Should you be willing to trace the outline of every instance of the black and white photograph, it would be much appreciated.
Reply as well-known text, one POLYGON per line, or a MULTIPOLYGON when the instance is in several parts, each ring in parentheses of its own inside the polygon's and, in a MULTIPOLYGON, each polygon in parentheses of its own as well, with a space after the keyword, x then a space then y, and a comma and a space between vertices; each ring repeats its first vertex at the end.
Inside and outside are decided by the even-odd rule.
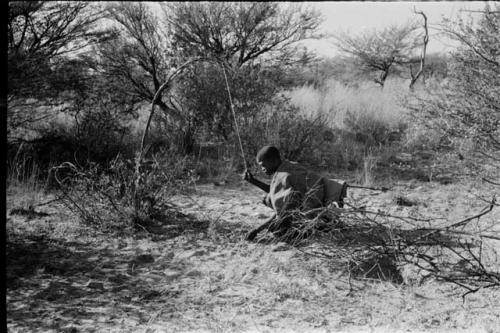
POLYGON ((2 106, 6 110, 5 233, 5 332, 96 333, 289 333, 421 333, 500 333, 500 1, 308 1, 298 2, 142 1, 9 1, 6 6, 7 84, 2 106))

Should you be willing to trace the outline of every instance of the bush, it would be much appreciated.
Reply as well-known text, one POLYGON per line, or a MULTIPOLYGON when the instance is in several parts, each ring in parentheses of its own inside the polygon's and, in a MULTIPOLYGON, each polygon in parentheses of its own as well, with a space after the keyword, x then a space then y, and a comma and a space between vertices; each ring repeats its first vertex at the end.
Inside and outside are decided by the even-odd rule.
POLYGON ((400 140, 406 128, 406 124, 400 123, 395 126, 392 126, 383 120, 378 118, 372 114, 368 113, 360 113, 356 114, 352 112, 348 111, 345 116, 344 121, 345 126, 348 131, 354 134, 356 140, 367 147, 373 147, 390 144, 400 140))
POLYGON ((500 73, 499 55, 500 51, 500 39, 498 33, 500 26, 500 6, 496 5, 492 11, 487 4, 480 17, 476 20, 465 21, 460 18, 452 22, 445 22, 444 29, 449 36, 460 42, 460 46, 451 56, 447 80, 440 85, 434 85, 428 88, 424 94, 416 95, 409 107, 430 127, 448 140, 439 143, 441 147, 455 150, 471 161, 474 173, 488 169, 498 171, 500 147, 500 73), (467 146, 469 151, 463 151, 467 146))
POLYGON ((158 154, 147 161, 142 167, 139 182, 136 183, 135 160, 126 159, 119 155, 107 165, 91 163, 85 168, 66 162, 52 169, 63 194, 63 202, 74 212, 79 215, 83 222, 103 230, 132 230, 138 226, 146 228, 155 223, 163 222, 168 213, 175 210, 170 201, 171 197, 181 192, 185 192, 193 180, 191 171, 186 168, 186 159, 177 159, 169 157, 162 157, 158 154))
MULTIPOLYGON (((327 139, 330 131, 326 124, 325 118, 321 116, 310 117, 300 114, 298 108, 291 104, 289 98, 281 94, 277 94, 270 103, 251 119, 247 120, 241 128, 241 134, 243 143, 246 150, 247 160, 252 161, 255 157, 255 153, 264 145, 274 145, 279 148, 283 156, 288 159, 310 164, 321 164, 324 158, 322 155, 324 143, 327 139)), ((236 137, 234 142, 238 142, 236 137)))
POLYGON ((96 90, 75 98, 64 108, 51 108, 47 106, 40 109, 47 109, 47 118, 42 121, 31 122, 22 127, 17 127, 11 131, 8 141, 8 154, 7 163, 10 170, 15 156, 22 157, 26 162, 27 173, 31 168, 31 164, 37 165, 45 177, 52 166, 66 162, 70 162, 84 165, 89 162, 93 162, 104 165, 108 163, 119 154, 127 158, 133 158, 139 142, 139 136, 131 131, 129 120, 134 116, 128 105, 119 105, 107 94, 98 91, 98 87, 94 87, 96 90))

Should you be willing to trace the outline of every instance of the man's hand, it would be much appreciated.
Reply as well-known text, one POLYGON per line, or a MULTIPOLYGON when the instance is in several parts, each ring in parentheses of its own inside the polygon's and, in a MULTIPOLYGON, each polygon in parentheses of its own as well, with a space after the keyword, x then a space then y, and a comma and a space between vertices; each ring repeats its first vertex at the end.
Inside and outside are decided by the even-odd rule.
POLYGON ((262 182, 255 178, 254 177, 248 169, 247 168, 242 176, 242 179, 248 182, 253 185, 254 185, 258 187, 267 193, 269 193, 270 189, 270 185, 268 185, 262 182))
POLYGON ((244 174, 243 175, 243 179, 248 182, 252 183, 255 179, 253 175, 252 175, 248 169, 246 169, 244 174))
POLYGON ((259 232, 261 230, 255 229, 252 230, 246 235, 245 240, 249 241, 253 241, 259 232))

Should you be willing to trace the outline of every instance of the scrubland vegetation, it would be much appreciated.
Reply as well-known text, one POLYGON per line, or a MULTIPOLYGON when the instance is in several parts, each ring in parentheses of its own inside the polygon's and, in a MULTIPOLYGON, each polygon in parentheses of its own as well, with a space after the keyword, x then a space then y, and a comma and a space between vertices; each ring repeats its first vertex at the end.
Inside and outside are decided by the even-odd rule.
POLYGON ((423 28, 419 25, 392 28, 366 36, 338 36, 343 56, 321 59, 296 46, 297 41, 316 36, 320 14, 301 6, 270 3, 162 3, 10 2, 9 9, 7 124, 7 323, 9 331, 109 331, 126 332, 215 331, 423 331, 494 331, 500 324, 499 204, 500 148, 500 7, 495 4, 477 13, 443 21, 439 31, 461 43, 451 54, 427 54, 420 78, 409 88, 421 59, 423 28), (306 220, 309 237, 293 244, 278 243, 271 236, 256 244, 243 242, 244 232, 270 212, 259 203, 261 194, 241 181, 245 160, 258 175, 253 155, 265 144, 277 145, 285 158, 297 161, 325 175, 347 180, 349 184, 390 189, 384 192, 351 188, 345 211, 324 212, 335 216, 326 227, 320 219, 306 220), (362 48, 382 40, 374 55, 362 48), (237 135, 241 136, 245 157, 241 156, 237 135))

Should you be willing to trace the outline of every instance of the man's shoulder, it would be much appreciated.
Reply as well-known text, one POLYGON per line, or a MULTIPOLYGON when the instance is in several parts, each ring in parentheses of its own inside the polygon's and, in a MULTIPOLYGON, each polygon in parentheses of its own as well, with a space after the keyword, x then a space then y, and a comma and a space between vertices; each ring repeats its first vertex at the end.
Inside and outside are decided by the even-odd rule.
POLYGON ((283 160, 277 171, 278 172, 283 172, 291 174, 291 173, 305 169, 306 168, 297 162, 285 160, 283 160))
POLYGON ((306 169, 298 163, 286 160, 281 163, 280 167, 276 171, 273 177, 273 182, 276 183, 288 184, 293 186, 297 182, 297 178, 304 173, 306 169))
POLYGON ((292 175, 292 173, 288 171, 283 170, 279 170, 278 172, 277 170, 273 176, 272 181, 277 182, 283 182, 290 178, 292 175))

